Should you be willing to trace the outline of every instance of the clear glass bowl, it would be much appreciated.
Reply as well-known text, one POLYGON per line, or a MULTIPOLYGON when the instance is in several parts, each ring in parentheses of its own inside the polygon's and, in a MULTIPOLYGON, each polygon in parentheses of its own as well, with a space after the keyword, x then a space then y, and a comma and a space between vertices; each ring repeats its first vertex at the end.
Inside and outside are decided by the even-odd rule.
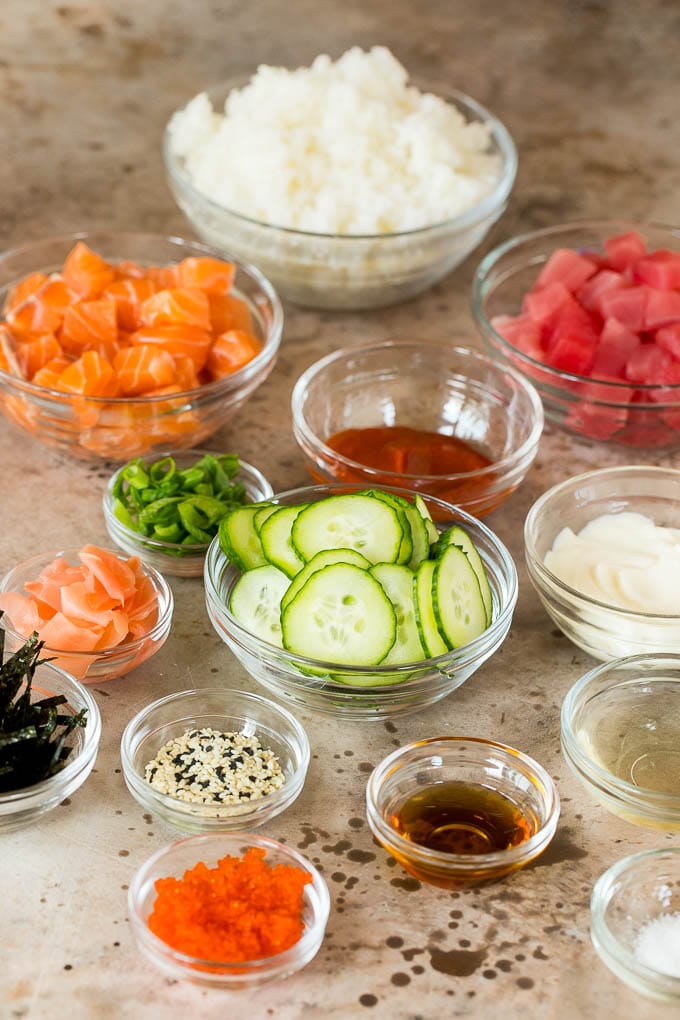
POLYGON ((446 888, 460 888, 495 880, 527 864, 544 851, 554 836, 560 811, 558 794, 554 783, 546 771, 530 757, 510 747, 486 739, 457 736, 447 736, 421 740, 397 749, 385 758, 372 772, 366 788, 367 821, 375 838, 405 869, 420 880, 446 888), (402 836, 390 821, 408 799, 442 783, 471 784, 498 793, 512 803, 526 823, 530 836, 522 844, 486 853, 450 853, 428 848, 402 836))
POLYGON ((591 900, 591 935, 593 944, 601 959, 617 977, 636 991, 654 998, 680 1004, 680 976, 667 973, 638 958, 640 933, 664 916, 673 915, 680 918, 680 847, 671 847, 634 854, 619 861, 603 873, 595 885, 591 900))
MULTIPOLYGON (((247 218, 212 201, 194 187, 181 161, 172 151, 170 131, 166 129, 163 152, 169 183, 176 201, 200 236, 218 249, 234 250, 240 257, 259 266, 273 282, 283 297, 300 305, 345 310, 384 306, 408 299, 425 290, 458 265, 477 247, 505 208, 516 175, 517 157, 513 141, 504 126, 480 104, 462 93, 450 92, 443 97, 461 112, 467 120, 487 124, 491 134, 490 153, 498 155, 502 167, 496 187, 478 206, 446 222, 407 232, 367 236, 320 234, 279 227, 247 218)), ((239 78, 206 89, 215 109, 223 109, 227 93, 246 84, 248 79, 239 78)), ((429 85, 429 91, 448 92, 429 85)))
POLYGON ((356 481, 371 488, 388 485, 423 491, 460 507, 478 517, 500 505, 522 482, 537 452, 543 425, 542 405, 534 388, 512 369, 502 367, 482 353, 429 341, 394 340, 340 349, 314 363, 299 377, 292 394, 293 432, 315 481, 356 481), (450 435, 490 458, 491 466, 445 475, 412 475, 373 469, 338 453, 326 444, 330 437, 343 430, 381 427, 396 425, 450 435))
MULTIPOLYGON (((142 637, 127 640, 117 646, 91 651, 76 651, 45 646, 42 654, 85 684, 100 683, 124 675, 154 655, 164 643, 170 631, 173 611, 173 594, 162 575, 153 568, 145 565, 144 569, 158 595, 158 613, 155 625, 142 637)), ((45 567, 59 557, 64 557, 71 565, 79 564, 78 555, 80 547, 72 547, 61 550, 40 554, 23 561, 10 570, 0 581, 0 593, 12 591, 25 594, 24 587, 26 582, 34 581, 45 567)), ((6 633, 6 649, 11 652, 22 646, 26 639, 12 625, 10 614, 6 613, 2 620, 6 633)))
POLYGON ((564 247, 603 254, 605 239, 635 229, 647 240, 650 249, 666 248, 680 252, 680 230, 664 226, 619 220, 593 220, 547 228, 514 238, 498 246, 484 258, 477 269, 472 288, 472 311, 482 336, 490 352, 504 363, 512 365, 535 385, 542 399, 547 421, 582 439, 635 448, 670 448, 680 446, 680 385, 645 385, 594 379, 564 372, 545 365, 519 350, 496 331, 490 322, 497 316, 518 314, 525 294, 531 289, 542 266, 557 248, 564 247))
POLYGON ((132 879, 128 894, 130 917, 134 935, 141 952, 170 978, 190 981, 196 984, 229 990, 251 989, 272 981, 284 979, 307 965, 317 953, 322 943, 330 909, 329 892, 323 878, 305 858, 291 847, 259 835, 245 834, 210 834, 183 839, 160 850, 145 862, 132 879), (155 880, 166 877, 180 877, 200 861, 212 868, 224 855, 241 856, 250 846, 265 850, 267 863, 271 866, 282 864, 296 866, 311 875, 311 882, 305 886, 303 910, 305 929, 300 940, 286 951, 268 958, 243 962, 201 960, 175 950, 149 930, 148 922, 155 900, 155 880))
MULTIPOLYGON (((127 526, 115 515, 113 490, 122 467, 112 475, 103 496, 103 509, 107 530, 112 540, 129 555, 137 555, 146 564, 168 575, 183 577, 202 576, 207 544, 184 544, 172 543, 145 536, 127 526)), ((274 494, 271 485, 258 469, 241 460, 239 471, 233 480, 244 483, 248 502, 257 502, 269 499, 274 494)), ((179 469, 186 469, 207 454, 220 455, 217 451, 194 449, 193 450, 163 451, 155 455, 153 459, 171 456, 179 469)))
MULTIPOLYGON (((488 575, 493 597, 493 622, 481 636, 465 645, 437 657, 399 666, 349 667, 297 655, 262 640, 251 633, 236 620, 228 608, 232 590, 241 574, 225 557, 216 538, 208 549, 204 573, 208 614, 215 629, 252 677, 266 689, 299 705, 338 718, 367 721, 414 712, 437 702, 461 686, 501 645, 509 631, 518 590, 516 570, 509 553, 497 537, 482 523, 443 501, 427 497, 431 513, 449 524, 454 520, 460 523, 470 535, 481 556, 488 575)), ((276 495, 272 501, 285 506, 314 501, 345 492, 356 491, 356 486, 320 485, 292 490, 276 495)), ((408 490, 386 489, 406 497, 408 490)))
POLYGON ((67 738, 67 744, 72 750, 63 769, 53 776, 43 781, 16 791, 0 793, 0 832, 12 830, 29 824, 50 811, 72 794, 83 784, 93 768, 97 754, 101 735, 101 718, 97 704, 89 691, 72 676, 52 663, 41 662, 36 669, 32 685, 33 701, 56 695, 64 695, 68 702, 58 708, 64 714, 75 715, 83 709, 87 709, 87 725, 75 727, 67 738))
POLYGON ((151 234, 98 231, 65 235, 7 251, 0 256, 0 308, 13 284, 34 271, 52 272, 58 270, 77 241, 82 240, 107 260, 131 259, 143 265, 175 263, 189 256, 211 256, 236 262, 234 293, 249 304, 256 332, 263 345, 259 354, 241 369, 220 380, 195 389, 168 396, 142 396, 134 398, 77 397, 39 386, 0 370, 0 410, 19 427, 49 447, 75 458, 90 461, 127 459, 165 449, 196 446, 227 422, 269 375, 277 356, 284 317, 278 297, 268 280, 254 267, 243 265, 225 251, 218 252, 196 242, 151 234))
POLYGON ((526 560, 530 579, 550 617, 571 641, 594 657, 604 661, 645 652, 680 652, 680 607, 676 616, 629 611, 595 600, 564 583, 545 566, 545 558, 559 532, 566 527, 578 531, 599 515, 633 511, 649 516, 658 525, 680 528, 680 470, 641 466, 625 466, 598 470, 572 477, 550 489, 534 503, 527 516, 524 531, 526 560))
POLYGON ((645 654, 619 659, 591 670, 576 682, 563 701, 561 713, 561 740, 564 757, 575 774, 590 794, 609 811, 636 825, 680 833, 680 655, 645 654))
POLYGON ((167 824, 189 832, 242 831, 261 825, 290 806, 302 790, 310 758, 309 742, 304 729, 289 712, 263 697, 242 691, 219 688, 208 688, 181 692, 168 696, 145 707, 128 723, 121 740, 121 755, 124 777, 130 793, 145 809, 158 816, 167 824), (248 803, 233 805, 202 805, 186 802, 159 792, 145 780, 145 766, 167 742, 194 728, 209 728, 224 732, 238 732, 258 738, 263 746, 274 752, 285 777, 285 783, 281 788, 248 803))

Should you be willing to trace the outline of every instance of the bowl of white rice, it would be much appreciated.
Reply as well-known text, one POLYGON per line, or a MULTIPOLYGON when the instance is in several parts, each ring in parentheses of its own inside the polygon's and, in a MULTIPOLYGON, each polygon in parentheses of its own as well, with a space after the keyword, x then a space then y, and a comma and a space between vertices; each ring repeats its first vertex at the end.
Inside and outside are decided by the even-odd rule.
POLYGON ((427 92, 409 84, 408 73, 386 48, 377 46, 366 52, 354 47, 334 62, 327 56, 318 56, 310 66, 292 70, 262 65, 251 79, 227 81, 197 95, 171 117, 165 133, 164 153, 170 186, 181 209, 204 240, 258 266, 274 283, 283 297, 301 305, 320 308, 353 309, 385 306, 417 295, 460 264, 482 240, 505 207, 517 172, 516 149, 508 132, 495 117, 470 97, 440 88, 427 92))

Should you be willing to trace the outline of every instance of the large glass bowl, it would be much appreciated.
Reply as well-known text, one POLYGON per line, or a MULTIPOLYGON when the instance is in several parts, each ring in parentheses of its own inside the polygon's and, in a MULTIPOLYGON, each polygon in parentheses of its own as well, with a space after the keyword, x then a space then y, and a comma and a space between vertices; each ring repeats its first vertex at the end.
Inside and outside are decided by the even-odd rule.
POLYGON ((229 376, 192 390, 173 394, 134 397, 78 397, 34 384, 0 369, 0 409, 14 424, 51 448, 80 460, 124 460, 160 450, 196 446, 227 422, 269 375, 278 353, 284 316, 276 292, 259 270, 239 262, 224 250, 218 252, 198 243, 152 234, 95 231, 65 235, 7 251, 0 256, 0 308, 12 286, 32 271, 53 272, 60 268, 72 247, 81 239, 98 254, 113 262, 130 259, 142 265, 172 264, 191 256, 211 256, 236 262, 234 293, 247 302, 262 349, 251 362, 229 376))
POLYGON ((604 242, 612 236, 635 230, 647 241, 650 250, 667 249, 680 252, 680 229, 621 220, 593 220, 546 228, 516 237, 498 246, 482 260, 474 278, 471 297, 473 315, 489 351, 503 363, 511 365, 533 382, 542 398, 547 421, 579 438, 633 448, 672 448, 680 445, 680 384, 656 385, 597 379, 568 373, 541 363, 506 340, 491 324, 496 316, 519 314, 524 295, 531 289, 542 267, 556 249, 566 247, 582 252, 604 253, 604 242))
POLYGON ((479 517, 501 504, 520 485, 536 455, 543 425, 542 405, 536 391, 515 370, 501 366, 483 353, 430 341, 393 340, 340 349, 314 363, 299 377, 292 394, 293 432, 315 481, 355 481, 368 487, 395 486, 426 492, 479 517), (373 468, 338 453, 327 442, 337 432, 396 425, 451 436, 491 459, 490 465, 448 474, 409 474, 373 468))
MULTIPOLYGON (((404 665, 349 667, 297 655, 260 639, 238 622, 228 608, 231 593, 241 574, 229 561, 215 538, 208 551, 204 573, 208 614, 216 631, 256 681, 284 700, 339 718, 367 721, 414 712, 437 702, 457 689, 499 648, 509 631, 518 590, 516 570, 508 551, 496 536, 483 524, 464 512, 440 500, 427 498, 431 512, 449 525, 456 520, 468 532, 478 550, 488 574, 493 600, 492 623, 479 637, 465 645, 436 657, 404 665)), ((345 492, 356 491, 356 486, 320 485, 292 490, 276 495, 272 501, 282 506, 315 501, 345 492)), ((405 497, 409 496, 408 490, 387 489, 405 497)))
MULTIPOLYGON (((177 202, 198 234, 215 248, 233 251, 241 258, 259 266, 273 282, 283 297, 301 305, 345 310, 384 306, 405 300, 425 290, 464 260, 479 244, 505 208, 516 175, 517 161, 515 146, 503 125, 481 105, 466 95, 430 86, 430 91, 438 91, 469 120, 488 125, 491 137, 489 151, 499 157, 501 169, 496 187, 478 206, 446 222, 402 233, 363 236, 321 234, 285 228, 247 218, 212 201, 195 188, 181 160, 173 152, 170 129, 165 129, 164 156, 170 187, 177 202)), ((233 79, 206 90, 215 109, 223 109, 226 96, 233 89, 245 85, 249 79, 233 79)))

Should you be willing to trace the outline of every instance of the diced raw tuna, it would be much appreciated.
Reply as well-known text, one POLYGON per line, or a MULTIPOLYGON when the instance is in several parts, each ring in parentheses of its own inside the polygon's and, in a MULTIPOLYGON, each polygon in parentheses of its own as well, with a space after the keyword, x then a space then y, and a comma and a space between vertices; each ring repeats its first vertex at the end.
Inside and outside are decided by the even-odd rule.
POLYGON ((631 330, 637 332, 645 328, 647 299, 648 288, 641 286, 613 290, 604 295, 600 303, 601 307, 601 312, 604 318, 614 318, 631 330))
POLYGON ((647 296, 644 325, 644 329, 651 330, 680 321, 680 292, 658 290, 651 287, 646 287, 647 296))
POLYGON ((623 379, 625 375, 625 367, 627 362, 632 355, 641 345, 641 341, 638 335, 624 326, 616 319, 611 318, 605 321, 596 350, 592 370, 592 375, 598 378, 609 377, 623 379))
POLYGON ((543 267, 536 281, 535 287, 540 288, 556 282, 563 284, 571 292, 575 292, 591 277, 596 273, 597 268, 592 260, 572 249, 564 248, 559 248, 552 253, 543 267))
POLYGON ((553 282, 539 289, 530 291, 524 298, 522 309, 528 316, 541 325, 550 324, 558 312, 567 307, 573 306, 578 307, 577 303, 567 288, 561 282, 553 282))
POLYGON ((541 360, 541 330, 539 325, 527 315, 519 315, 517 316, 497 316, 491 320, 491 325, 506 341, 524 353, 541 360))
POLYGON ((624 288, 628 286, 621 273, 607 269, 603 269, 587 280, 575 295, 582 306, 589 311, 602 315, 601 304, 602 298, 611 291, 624 288))
POLYGON ((680 290, 680 255, 667 249, 661 249, 647 255, 640 259, 634 266, 633 274, 636 281, 647 284, 660 290, 680 290))
POLYGON ((543 329, 543 345, 546 352, 551 352, 561 340, 566 338, 595 348, 599 339, 599 330, 591 316, 586 310, 581 308, 577 303, 573 302, 559 310, 553 315, 552 324, 546 324, 543 329))
POLYGON ((559 339, 550 352, 548 359, 550 365, 564 372, 575 375, 587 375, 591 370, 596 350, 592 344, 570 336, 564 336, 559 339))
POLYGON ((630 381, 649 385, 657 383, 666 373, 672 363, 671 356, 664 350, 653 344, 643 344, 631 355, 626 364, 626 378, 630 381))
POLYGON ((660 328, 655 334, 655 341, 657 345, 666 351, 674 358, 680 361, 680 322, 660 328))
POLYGON ((611 268, 621 272, 631 266, 647 254, 646 242, 637 231, 631 231, 605 240, 605 248, 611 268))

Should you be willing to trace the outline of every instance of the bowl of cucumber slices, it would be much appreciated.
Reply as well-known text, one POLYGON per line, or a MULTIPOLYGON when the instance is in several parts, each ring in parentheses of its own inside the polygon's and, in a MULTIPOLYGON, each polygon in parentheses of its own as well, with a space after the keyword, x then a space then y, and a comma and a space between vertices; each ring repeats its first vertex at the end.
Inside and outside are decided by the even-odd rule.
POLYGON ((257 505, 237 507, 224 518, 207 554, 204 574, 208 614, 218 634, 259 684, 278 696, 323 713, 346 719, 369 720, 410 713, 441 700, 467 680, 500 646, 508 633, 517 596, 517 573, 509 553, 492 531, 467 513, 440 500, 396 488, 362 490, 356 486, 328 484, 289 490, 257 505))

